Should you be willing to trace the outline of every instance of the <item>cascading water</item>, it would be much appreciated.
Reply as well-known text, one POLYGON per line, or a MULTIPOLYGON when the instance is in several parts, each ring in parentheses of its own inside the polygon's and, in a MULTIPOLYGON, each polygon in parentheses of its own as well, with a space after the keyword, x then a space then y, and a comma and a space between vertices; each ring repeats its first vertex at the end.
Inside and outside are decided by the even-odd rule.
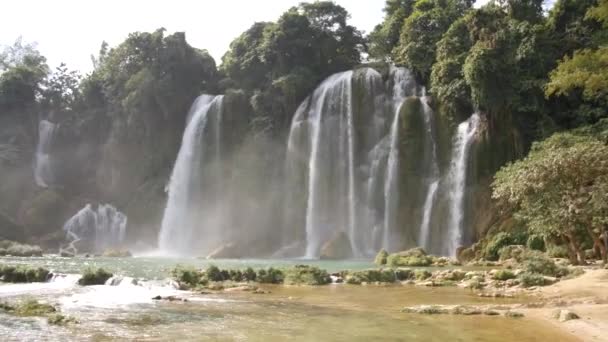
POLYGON ((220 191, 211 187, 221 187, 222 181, 221 171, 204 169, 203 166, 219 159, 221 138, 220 133, 223 96, 200 95, 194 102, 189 112, 187 125, 184 132, 181 145, 171 176, 168 188, 168 199, 158 240, 159 249, 165 253, 183 255, 209 252, 211 248, 215 248, 221 239, 220 220, 220 201, 215 201, 215 205, 204 206, 203 192, 206 192, 206 201, 213 201, 214 195, 220 191), (216 125, 208 124, 209 120, 215 120, 216 125), (217 146, 213 149, 214 141, 217 146))
POLYGON ((424 122, 426 127, 427 139, 429 141, 431 154, 430 176, 428 182, 428 186, 423 208, 423 215, 420 230, 418 245, 428 250, 430 246, 429 247, 430 224, 438 187, 439 187, 440 178, 438 160, 437 145, 433 128, 433 112, 428 103, 429 99, 424 93, 421 101, 424 117, 424 122))
POLYGON ((63 228, 66 232, 70 247, 65 250, 75 255, 77 251, 75 245, 78 242, 89 244, 90 249, 96 252, 100 252, 112 247, 118 247, 123 243, 126 233, 127 217, 110 204, 99 204, 95 209, 91 204, 87 204, 84 208, 79 211, 64 224, 63 228))
POLYGON ((54 176, 52 168, 52 163, 50 154, 50 150, 57 125, 47 120, 42 119, 39 123, 39 138, 36 150, 35 159, 34 177, 37 185, 41 187, 48 187, 48 185, 54 181, 54 176))
POLYGON ((398 127, 400 108, 407 96, 415 95, 416 87, 410 72, 402 68, 390 68, 391 88, 385 88, 381 75, 373 69, 365 68, 355 71, 349 71, 336 74, 326 79, 298 109, 293 119, 288 142, 287 155, 288 167, 296 160, 307 160, 307 173, 303 178, 306 183, 307 195, 305 203, 306 258, 318 257, 322 245, 340 232, 344 232, 348 235, 354 257, 374 253, 378 240, 382 240, 381 245, 386 248, 390 242, 389 231, 393 228, 399 191, 395 185, 398 167, 398 127), (353 82, 362 90, 364 99, 354 97, 353 82), (354 111, 355 103, 364 103, 365 108, 354 111), (376 205, 378 192, 386 204, 376 205), (382 211, 382 215, 375 215, 378 210, 382 211), (361 125, 367 128, 361 131, 361 125))
POLYGON ((450 207, 450 212, 448 224, 448 229, 447 244, 444 252, 446 255, 455 256, 457 248, 462 245, 464 213, 465 208, 464 204, 466 185, 466 180, 469 150, 477 129, 479 121, 479 115, 475 112, 469 119, 459 124, 453 143, 451 164, 448 176, 450 207))

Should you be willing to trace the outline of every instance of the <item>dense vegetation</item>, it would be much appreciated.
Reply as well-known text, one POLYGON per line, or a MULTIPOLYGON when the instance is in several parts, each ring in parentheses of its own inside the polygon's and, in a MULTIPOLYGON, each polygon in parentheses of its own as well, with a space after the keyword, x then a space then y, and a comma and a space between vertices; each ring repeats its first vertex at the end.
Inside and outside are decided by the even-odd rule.
MULTIPOLYGON (((490 178, 506 162, 521 157, 531 147, 530 155, 498 172, 493 188, 494 196, 510 223, 494 227, 481 254, 497 260, 503 246, 522 243, 543 251, 565 246, 572 262, 585 262, 584 250, 594 248, 606 262, 608 211, 607 131, 603 120, 608 117, 608 0, 558 0, 546 14, 541 0, 514 0, 494 1, 475 9, 471 0, 386 0, 384 20, 367 36, 346 22, 349 16, 345 8, 328 1, 304 3, 285 12, 276 22, 257 22, 233 41, 218 67, 208 52, 189 46, 183 33, 166 34, 164 29, 133 33, 115 48, 103 43, 91 73, 83 76, 63 65, 52 71, 35 47, 20 40, 0 53, 0 174, 13 180, 0 184, 0 222, 13 225, 17 217, 33 233, 53 233, 64 219, 71 199, 81 196, 102 197, 128 208, 130 223, 144 227, 147 222, 158 222, 164 197, 163 189, 180 142, 187 111, 192 99, 202 92, 227 94, 229 105, 239 107, 239 117, 234 118, 234 142, 245 146, 239 156, 257 165, 255 170, 268 182, 237 183, 244 188, 268 188, 277 172, 271 161, 282 158, 284 142, 293 111, 321 80, 333 73, 353 68, 364 62, 390 62, 408 67, 433 96, 438 112, 452 123, 460 122, 474 111, 484 114, 494 151, 517 141, 526 148, 522 152, 487 153, 479 163, 490 178), (39 118, 49 118, 60 124, 56 187, 41 193, 32 187, 29 171, 39 118)), ((0 227, 0 238, 16 230, 0 227)), ((394 256, 388 263, 406 262, 394 256)))

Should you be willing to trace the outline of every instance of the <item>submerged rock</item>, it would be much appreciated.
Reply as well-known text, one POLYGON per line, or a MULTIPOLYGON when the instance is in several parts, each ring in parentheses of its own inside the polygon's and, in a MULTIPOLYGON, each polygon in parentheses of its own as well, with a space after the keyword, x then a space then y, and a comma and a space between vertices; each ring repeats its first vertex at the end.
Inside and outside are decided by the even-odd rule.
POLYGON ((580 319, 580 316, 570 310, 558 309, 553 312, 553 318, 558 320, 561 322, 563 322, 576 319, 580 319))
POLYGON ((206 259, 216 259, 237 258, 242 258, 241 249, 236 243, 232 242, 228 242, 218 247, 206 256, 206 259))
POLYGON ((321 248, 320 255, 320 259, 325 259, 336 260, 352 258, 353 256, 353 252, 351 247, 349 238, 345 232, 339 232, 331 239, 324 244, 321 248))

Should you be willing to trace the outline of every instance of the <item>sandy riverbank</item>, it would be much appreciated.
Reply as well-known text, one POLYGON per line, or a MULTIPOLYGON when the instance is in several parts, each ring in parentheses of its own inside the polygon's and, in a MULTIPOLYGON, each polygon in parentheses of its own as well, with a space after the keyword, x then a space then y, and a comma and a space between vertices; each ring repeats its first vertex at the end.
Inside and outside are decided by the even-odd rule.
POLYGON ((588 269, 584 275, 573 279, 565 280, 548 287, 539 288, 537 293, 544 305, 540 308, 528 308, 520 310, 531 318, 545 321, 583 341, 608 341, 608 269, 588 269), (577 314, 581 318, 561 322, 553 317, 554 312, 559 309, 567 309, 577 314))

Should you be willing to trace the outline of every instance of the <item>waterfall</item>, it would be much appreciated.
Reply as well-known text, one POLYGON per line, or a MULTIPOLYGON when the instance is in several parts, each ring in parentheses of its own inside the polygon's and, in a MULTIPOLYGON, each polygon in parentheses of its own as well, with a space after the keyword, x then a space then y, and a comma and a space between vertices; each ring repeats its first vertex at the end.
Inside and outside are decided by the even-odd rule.
MULTIPOLYGON (((416 87, 410 72, 406 69, 393 67, 390 71, 389 88, 385 87, 381 74, 370 68, 365 68, 339 73, 329 77, 300 105, 293 118, 287 145, 287 173, 297 173, 298 165, 304 165, 307 169, 305 176, 292 178, 305 184, 306 198, 302 204, 305 208, 304 221, 306 236, 305 257, 317 258, 322 245, 341 231, 348 235, 354 256, 364 256, 376 252, 378 235, 382 234, 380 246, 388 246, 388 231, 392 228, 397 211, 398 187, 396 186, 398 166, 399 118, 400 109, 407 96, 415 95, 416 87), (382 193, 382 203, 378 203, 377 193, 382 193)), ((288 200, 286 212, 293 212, 293 201, 288 200)), ((288 184, 288 191, 298 192, 299 187, 288 184)), ((293 245, 295 241, 284 241, 284 246, 293 245)))
POLYGON ((69 252, 76 254, 75 243, 81 241, 90 245, 92 251, 100 252, 111 247, 117 247, 123 243, 126 233, 127 217, 110 204, 100 204, 94 209, 91 204, 87 204, 64 224, 63 228, 67 235, 67 238, 70 243, 69 252))
POLYGON ((392 105, 394 109, 394 115, 390 130, 389 136, 390 143, 386 179, 384 189, 384 198, 385 202, 384 213, 384 227, 382 237, 382 248, 391 251, 394 247, 392 243, 395 237, 392 235, 395 229, 395 222, 399 198, 399 188, 397 184, 397 176, 399 169, 399 122, 401 109, 406 96, 407 86, 407 82, 413 79, 411 74, 407 69, 391 67, 391 72, 393 79, 393 92, 392 105))
POLYGON ((433 128, 433 112, 428 103, 428 97, 424 93, 421 101, 423 109, 424 121, 426 127, 427 139, 430 145, 431 159, 430 172, 427 191, 423 208, 423 215, 421 224, 418 245, 428 250, 429 249, 430 227, 431 219, 440 178, 439 177, 439 173, 437 145, 433 128))
POLYGON ((171 176, 168 188, 168 201, 165 209, 158 241, 159 248, 164 252, 172 254, 186 254, 208 252, 220 238, 219 220, 219 210, 221 201, 216 201, 215 205, 204 206, 203 201, 213 201, 213 194, 212 187, 221 187, 222 181, 221 169, 207 171, 202 167, 219 157, 221 137, 220 133, 222 105, 223 96, 200 95, 194 102, 188 115, 188 121, 183 136, 181 146, 171 176), (208 125, 208 120, 216 120, 216 125, 208 125), (208 189, 207 198, 203 198, 204 191, 208 189), (215 154, 212 148, 214 140, 216 145, 215 154), (216 117, 210 118, 214 113, 216 117))
POLYGON ((468 153, 479 123, 479 115, 475 112, 469 119, 459 124, 453 143, 451 162, 448 177, 449 191, 448 195, 450 201, 447 243, 444 253, 451 256, 455 256, 457 248, 462 245, 465 202, 466 180, 468 160, 468 153))
POLYGON ((39 123, 39 138, 36 150, 35 159, 34 177, 37 185, 41 187, 48 187, 48 185, 54 181, 54 176, 52 168, 52 163, 50 153, 50 149, 52 144, 55 131, 56 131, 57 125, 47 120, 42 119, 39 123))

